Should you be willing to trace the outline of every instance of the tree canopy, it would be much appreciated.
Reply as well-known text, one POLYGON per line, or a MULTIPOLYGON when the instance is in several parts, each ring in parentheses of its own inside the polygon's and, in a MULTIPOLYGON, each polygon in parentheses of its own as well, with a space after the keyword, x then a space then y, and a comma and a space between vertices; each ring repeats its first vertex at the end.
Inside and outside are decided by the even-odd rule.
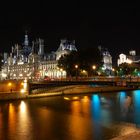
POLYGON ((65 70, 66 70, 68 76, 74 76, 76 74, 76 70, 75 65, 78 65, 78 70, 84 70, 88 71, 89 74, 91 74, 92 70, 92 66, 94 65, 99 66, 101 63, 101 55, 99 50, 97 49, 99 48, 87 47, 89 48, 84 48, 80 49, 77 51, 73 51, 66 55, 62 56, 58 62, 58 67, 63 68, 65 70))
POLYGON ((117 68, 118 74, 119 76, 126 75, 124 76, 131 75, 137 76, 140 70, 139 65, 140 64, 135 64, 131 63, 133 64, 124 63, 120 65, 119 64, 118 70, 117 68))

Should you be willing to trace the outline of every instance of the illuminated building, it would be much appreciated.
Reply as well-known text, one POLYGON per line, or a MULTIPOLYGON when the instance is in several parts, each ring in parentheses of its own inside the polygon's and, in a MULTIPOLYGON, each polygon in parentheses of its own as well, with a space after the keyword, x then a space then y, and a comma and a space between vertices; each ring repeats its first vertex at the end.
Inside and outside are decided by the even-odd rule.
POLYGON ((100 50, 102 57, 102 63, 103 61, 102 70, 108 75, 110 75, 112 70, 112 57, 110 53, 107 48, 103 48, 100 46, 97 48, 100 50))
POLYGON ((66 40, 61 40, 60 45, 57 51, 49 54, 45 54, 44 49, 44 40, 40 38, 34 41, 32 41, 32 45, 30 47, 29 43, 28 36, 26 33, 23 45, 15 44, 14 48, 12 45, 12 49, 10 54, 6 53, 4 53, 2 62, 3 62, 2 70, 1 71, 1 75, 2 79, 25 79, 40 80, 47 76, 48 77, 53 79, 54 78, 65 78, 66 76, 66 71, 58 69, 57 65, 59 59, 62 55, 67 54, 71 51, 73 50, 77 51, 76 47, 75 46, 75 42, 70 42, 65 39, 66 40))
POLYGON ((56 60, 60 60, 59 59, 62 55, 67 54, 71 51, 77 51, 76 47, 75 46, 75 41, 69 42, 68 40, 64 39, 63 40, 62 39, 59 47, 56 52, 56 60))
POLYGON ((117 61, 118 66, 123 63, 129 63, 127 64, 136 63, 140 62, 140 57, 138 56, 136 56, 136 51, 135 50, 131 50, 130 52, 129 50, 129 55, 123 54, 123 53, 119 55, 119 59, 117 61))

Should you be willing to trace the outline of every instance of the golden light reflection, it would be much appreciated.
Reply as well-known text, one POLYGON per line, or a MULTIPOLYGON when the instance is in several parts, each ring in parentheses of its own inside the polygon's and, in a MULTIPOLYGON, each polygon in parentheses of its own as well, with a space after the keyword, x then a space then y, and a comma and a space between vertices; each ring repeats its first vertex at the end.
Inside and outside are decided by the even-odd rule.
POLYGON ((52 132, 52 128, 54 125, 54 116, 52 115, 54 115, 52 111, 46 108, 39 108, 36 110, 39 115, 39 118, 38 119, 40 123, 40 130, 42 134, 42 135, 46 135, 46 131, 49 135, 52 135, 50 136, 54 135, 53 130, 52 132))
POLYGON ((82 100, 84 102, 89 102, 89 97, 88 96, 84 96, 82 100))
POLYGON ((65 100, 71 100, 67 97, 64 97, 65 100))
POLYGON ((11 102, 9 105, 9 129, 10 133, 11 133, 15 132, 16 128, 16 117, 15 108, 13 104, 11 102))
MULTIPOLYGON (((78 139, 84 139, 86 137, 87 133, 88 129, 87 131, 88 127, 86 126, 90 125, 90 122, 82 116, 85 114, 83 109, 86 109, 82 106, 86 105, 82 103, 82 100, 77 100, 79 101, 73 101, 71 104, 72 115, 69 119, 69 127, 70 131, 73 135, 75 137, 78 139)), ((83 102, 86 103, 88 102, 83 102)))
POLYGON ((84 96, 82 100, 82 111, 84 115, 85 116, 89 116, 90 114, 90 98, 88 96, 84 96))
POLYGON ((21 101, 20 107, 20 111, 23 113, 25 113, 26 109, 26 105, 24 101, 21 101))
POLYGON ((89 110, 90 106, 90 98, 88 96, 84 96, 81 100, 80 97, 74 96, 76 97, 72 97, 72 100, 76 100, 77 101, 73 101, 71 104, 72 113, 75 114, 83 113, 83 115, 87 115, 88 110, 90 112, 89 110))
POLYGON ((28 110, 27 105, 25 102, 26 101, 21 101, 20 105, 19 106, 18 122, 17 131, 18 132, 22 133, 22 135, 18 135, 17 138, 17 139, 21 140, 19 139, 25 139, 24 136, 30 136, 31 131, 32 127, 31 129, 30 124, 32 123, 32 119, 31 121, 28 110))
POLYGON ((0 107, 0 126, 4 125, 3 124, 2 116, 1 109, 0 107))
POLYGON ((13 114, 14 114, 14 107, 11 102, 9 105, 9 111, 10 115, 13 114))
POLYGON ((71 99, 76 100, 80 98, 76 96, 71 99))
POLYGON ((75 114, 79 114, 81 111, 81 107, 80 103, 81 105, 80 101, 73 101, 71 104, 72 113, 75 114))

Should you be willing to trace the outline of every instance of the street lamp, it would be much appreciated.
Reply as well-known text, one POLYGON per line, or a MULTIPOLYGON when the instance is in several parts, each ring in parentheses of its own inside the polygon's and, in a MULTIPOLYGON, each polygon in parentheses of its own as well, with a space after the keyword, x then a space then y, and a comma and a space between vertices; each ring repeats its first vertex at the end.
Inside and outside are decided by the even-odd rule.
POLYGON ((8 85, 10 89, 10 92, 12 92, 12 83, 10 82, 9 81, 8 85))
POLYGON ((77 79, 77 74, 78 70, 77 72, 78 68, 78 65, 75 65, 76 71, 76 81, 77 79))
POLYGON ((94 65, 92 66, 93 72, 93 76, 94 74, 96 69, 96 65, 94 65))
POLYGON ((112 69, 113 73, 115 70, 113 67, 112 69))
POLYGON ((75 65, 76 70, 78 67, 78 65, 75 65))
POLYGON ((115 76, 115 70, 116 69, 112 68, 112 75, 115 76))

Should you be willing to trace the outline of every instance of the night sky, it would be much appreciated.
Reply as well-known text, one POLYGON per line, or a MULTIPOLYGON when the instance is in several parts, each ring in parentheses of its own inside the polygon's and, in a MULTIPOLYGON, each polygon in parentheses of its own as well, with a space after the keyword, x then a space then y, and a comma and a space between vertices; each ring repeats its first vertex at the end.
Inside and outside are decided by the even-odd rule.
POLYGON ((128 53, 129 49, 133 49, 137 50, 137 54, 139 54, 140 38, 140 11, 137 3, 95 3, 81 3, 75 0, 75 1, 56 2, 54 1, 51 3, 39 2, 29 3, 25 1, 14 4, 5 4, 3 9, 0 12, 0 52, 7 51, 11 50, 11 46, 17 43, 21 44, 23 42, 25 30, 28 30, 29 38, 32 40, 39 37, 45 39, 45 45, 46 49, 55 51, 58 47, 61 39, 65 38, 76 41, 77 48, 89 46, 94 47, 100 46, 108 48, 112 55, 114 61, 117 58, 119 53, 128 53))

